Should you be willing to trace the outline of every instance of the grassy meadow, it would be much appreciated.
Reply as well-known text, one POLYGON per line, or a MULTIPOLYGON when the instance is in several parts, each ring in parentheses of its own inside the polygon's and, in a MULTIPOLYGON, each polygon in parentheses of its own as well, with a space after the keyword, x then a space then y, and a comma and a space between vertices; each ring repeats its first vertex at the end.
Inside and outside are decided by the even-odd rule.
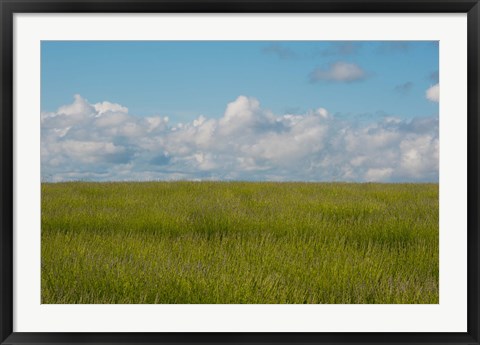
POLYGON ((102 183, 42 183, 42 214, 41 225, 42 303, 50 304, 161 303, 253 303, 257 304, 278 303, 439 303, 439 223, 438 184, 390 184, 223 182, 148 182, 102 183))

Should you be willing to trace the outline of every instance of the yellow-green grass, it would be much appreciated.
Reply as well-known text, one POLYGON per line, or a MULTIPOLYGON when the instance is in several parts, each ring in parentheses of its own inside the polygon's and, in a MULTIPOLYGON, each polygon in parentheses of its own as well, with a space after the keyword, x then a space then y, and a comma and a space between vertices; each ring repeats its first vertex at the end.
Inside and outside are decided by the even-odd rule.
POLYGON ((133 303, 137 304, 160 303, 252 303, 259 304, 282 303, 396 303, 439 303, 439 231, 438 184, 273 183, 257 182, 158 182, 100 183, 73 182, 69 183, 42 184, 42 303, 60 304, 65 303, 133 303))

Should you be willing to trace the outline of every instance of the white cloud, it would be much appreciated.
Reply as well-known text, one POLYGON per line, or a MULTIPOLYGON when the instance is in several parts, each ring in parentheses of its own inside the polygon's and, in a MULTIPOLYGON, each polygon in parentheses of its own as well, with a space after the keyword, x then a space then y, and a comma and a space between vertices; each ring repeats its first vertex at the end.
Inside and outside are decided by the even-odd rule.
POLYGON ((260 107, 259 101, 254 98, 250 98, 245 96, 239 96, 236 100, 228 104, 223 117, 219 121, 219 132, 224 135, 230 135, 238 131, 253 130, 268 121, 266 114, 260 107))
POLYGON ((426 90, 426 94, 425 94, 427 99, 433 102, 439 102, 440 92, 439 88, 439 84, 437 83, 426 90))
POLYGON ((107 102, 92 105, 79 96, 75 96, 74 103, 59 108, 58 112, 42 114, 42 179, 51 181, 74 180, 164 180, 187 179, 193 180, 238 179, 242 180, 363 181, 438 181, 438 117, 412 119, 408 121, 393 117, 366 122, 350 121, 334 117, 324 108, 319 108, 300 114, 276 115, 262 108, 258 100, 251 97, 241 96, 227 105, 224 115, 218 119, 199 116, 191 122, 180 124, 170 124, 166 116, 139 117, 131 115, 125 107, 107 102))
POLYGON ((329 65, 328 68, 318 68, 314 70, 310 73, 310 82, 324 81, 347 82, 351 82, 364 79, 366 78, 367 74, 361 67, 356 64, 339 61, 329 65))
POLYGON ((393 168, 370 168, 372 169, 368 169, 365 175, 365 180, 371 182, 383 181, 388 180, 388 179, 392 174, 394 172, 393 168))
POLYGON ((110 112, 105 114, 102 112, 98 112, 98 117, 95 122, 96 127, 108 127, 117 126, 124 122, 128 121, 128 115, 125 113, 119 112, 121 113, 112 113, 110 112), (103 113, 103 116, 99 116, 102 115, 103 113))
POLYGON ((111 103, 106 101, 104 102, 95 104, 94 106, 96 111, 97 111, 98 115, 100 115, 107 112, 113 112, 128 113, 128 108, 125 107, 115 103, 111 103))
POLYGON ((319 108, 315 110, 315 113, 322 117, 327 118, 329 116, 329 112, 324 108, 319 108))
POLYGON ((74 101, 72 104, 68 105, 61 106, 57 111, 57 114, 72 115, 89 115, 95 112, 95 107, 90 104, 78 94, 77 94, 75 95, 74 96, 74 101))

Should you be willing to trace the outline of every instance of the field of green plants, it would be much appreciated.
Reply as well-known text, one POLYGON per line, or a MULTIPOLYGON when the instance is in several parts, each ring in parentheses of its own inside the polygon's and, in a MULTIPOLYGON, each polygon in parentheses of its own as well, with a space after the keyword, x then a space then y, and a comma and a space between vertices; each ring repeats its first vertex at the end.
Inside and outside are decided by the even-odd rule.
POLYGON ((101 304, 108 303, 183 303, 253 303, 257 304, 282 303, 439 303, 439 221, 438 184, 382 184, 231 182, 149 182, 103 183, 42 183, 42 243, 42 303, 62 304, 67 303, 101 304))

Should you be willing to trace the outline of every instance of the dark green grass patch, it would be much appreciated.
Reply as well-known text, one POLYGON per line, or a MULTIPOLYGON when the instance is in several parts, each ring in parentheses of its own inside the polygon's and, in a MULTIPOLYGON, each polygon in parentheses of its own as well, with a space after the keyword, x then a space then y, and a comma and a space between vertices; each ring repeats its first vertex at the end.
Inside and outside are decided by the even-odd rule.
POLYGON ((335 183, 188 182, 101 183, 66 183, 42 184, 42 303, 223 303, 439 303, 438 184, 357 184, 335 183))

